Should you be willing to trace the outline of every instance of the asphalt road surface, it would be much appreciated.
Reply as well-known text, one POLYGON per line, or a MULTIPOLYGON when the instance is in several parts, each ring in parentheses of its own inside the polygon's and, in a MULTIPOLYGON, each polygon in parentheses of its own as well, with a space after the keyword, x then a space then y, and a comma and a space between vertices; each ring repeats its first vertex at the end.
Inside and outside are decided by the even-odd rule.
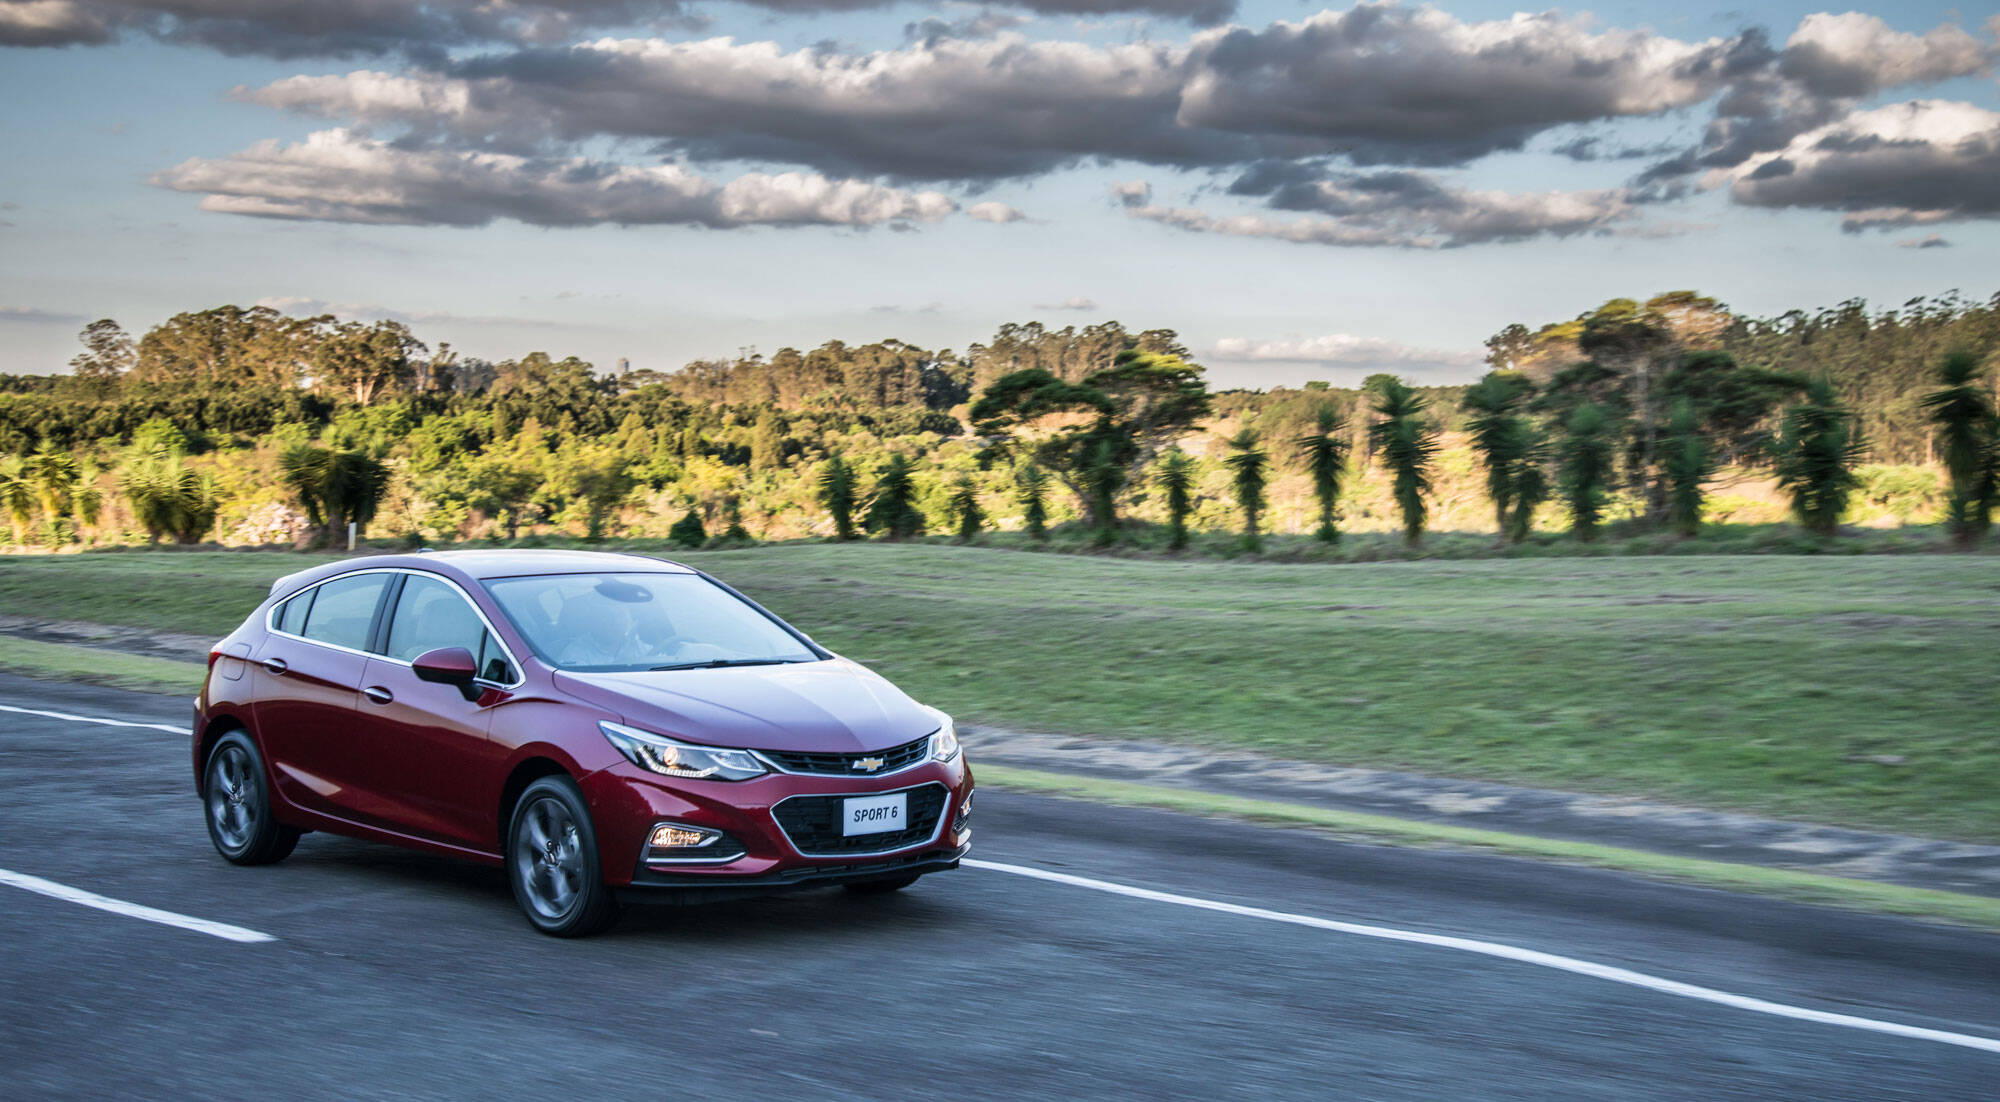
POLYGON ((121 727, 0 709, 0 1097, 560 1097, 999 1098, 1060 1097, 1974 1099, 2000 1097, 2000 1036, 2000 937, 1502 858, 1337 843, 1312 834, 985 790, 975 818, 975 867, 938 875, 895 897, 867 899, 830 891, 689 909, 634 909, 608 937, 560 942, 530 932, 498 871, 317 834, 276 867, 234 869, 212 853, 190 785, 182 700, 0 677, 0 706, 171 727, 121 727))

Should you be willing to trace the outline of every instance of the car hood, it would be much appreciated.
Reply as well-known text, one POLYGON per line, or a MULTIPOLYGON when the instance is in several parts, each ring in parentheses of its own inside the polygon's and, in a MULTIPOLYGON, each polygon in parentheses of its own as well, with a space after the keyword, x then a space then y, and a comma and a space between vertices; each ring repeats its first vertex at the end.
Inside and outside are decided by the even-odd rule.
POLYGON ((555 672, 555 684, 582 700, 615 713, 633 726, 703 744, 764 750, 849 753, 890 748, 927 735, 940 726, 934 715, 876 673, 848 660, 837 658, 820 662, 711 669, 608 673, 555 672))

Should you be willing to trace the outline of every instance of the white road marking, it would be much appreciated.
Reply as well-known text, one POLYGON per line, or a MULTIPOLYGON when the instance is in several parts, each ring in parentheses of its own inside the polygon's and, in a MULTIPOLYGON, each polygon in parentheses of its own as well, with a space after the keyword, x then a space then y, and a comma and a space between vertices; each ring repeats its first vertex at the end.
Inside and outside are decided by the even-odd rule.
POLYGON ((189 734, 190 727, 156 723, 135 722, 99 717, 86 716, 60 712, 32 709, 0 704, 0 711, 51 718, 65 721, 89 723, 119 727, 157 730, 177 734, 189 734))
POLYGON ((278 940, 271 935, 241 927, 179 914, 112 898, 26 874, 0 869, 0 883, 64 901, 241 943, 262 943, 278 940))
POLYGON ((2000 1040, 1784 1004, 1658 977, 1621 968, 1493 942, 1327 919, 1194 897, 1030 867, 967 858, 962 865, 1140 899, 1366 937, 1444 948, 1524 963, 1768 1015, 2000 1053, 2000 1040))

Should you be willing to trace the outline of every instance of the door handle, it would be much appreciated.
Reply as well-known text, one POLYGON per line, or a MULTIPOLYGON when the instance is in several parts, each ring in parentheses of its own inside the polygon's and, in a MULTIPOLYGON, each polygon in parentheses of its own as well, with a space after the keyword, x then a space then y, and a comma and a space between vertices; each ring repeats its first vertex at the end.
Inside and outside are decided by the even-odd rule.
POLYGON ((386 705, 392 703, 394 698, 392 693, 388 689, 377 686, 371 686, 363 689, 362 694, 371 701, 380 705, 386 705))
POLYGON ((274 657, 265 660, 261 663, 267 671, 274 675, 282 675, 288 671, 289 665, 283 659, 274 657))

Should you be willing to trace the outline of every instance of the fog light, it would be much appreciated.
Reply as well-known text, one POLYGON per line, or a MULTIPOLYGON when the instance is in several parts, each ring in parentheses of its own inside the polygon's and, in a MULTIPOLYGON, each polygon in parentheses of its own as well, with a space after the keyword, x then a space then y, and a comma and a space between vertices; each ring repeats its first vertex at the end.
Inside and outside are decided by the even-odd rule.
POLYGON ((651 847, 655 849, 692 849, 712 845, 721 835, 715 831, 672 824, 662 824, 653 831, 650 842, 651 847))

